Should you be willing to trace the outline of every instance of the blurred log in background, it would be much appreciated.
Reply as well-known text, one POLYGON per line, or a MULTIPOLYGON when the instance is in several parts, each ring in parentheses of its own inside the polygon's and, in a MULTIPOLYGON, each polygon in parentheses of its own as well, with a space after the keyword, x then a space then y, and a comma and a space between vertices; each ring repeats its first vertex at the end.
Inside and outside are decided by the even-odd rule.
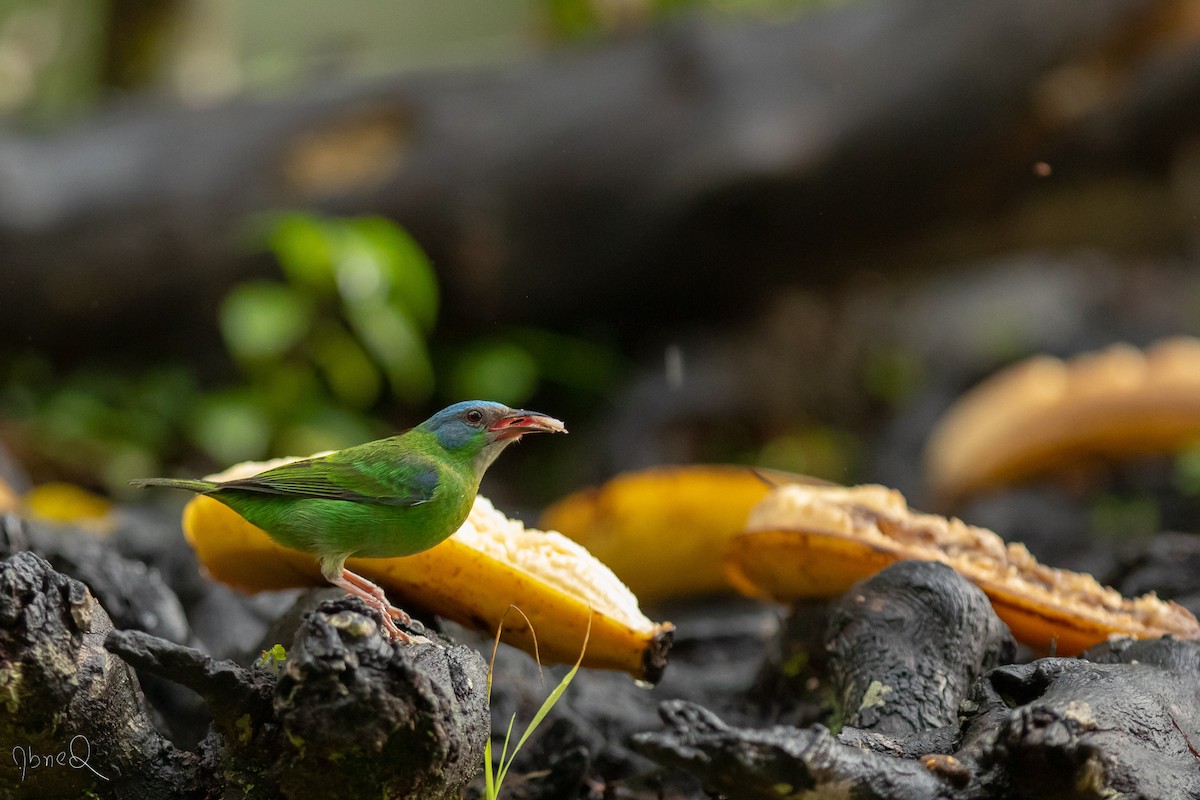
MULTIPOLYGON (((1049 7, 1033 0, 949 6, 929 0, 858 2, 827 9, 766 3, 760 17, 734 18, 701 7, 655 16, 655 3, 579 3, 576 15, 514 2, 487 47, 469 57, 445 44, 413 71, 418 34, 410 30, 389 48, 375 31, 333 48, 349 15, 309 16, 309 26, 332 26, 307 63, 319 73, 267 91, 239 72, 235 48, 210 50, 210 70, 170 50, 190 24, 212 37, 213 21, 185 2, 97 4, 108 20, 96 104, 50 131, 32 111, 0 137, 0 335, 6 360, 33 352, 58 370, 105 362, 186 364, 208 388, 234 372, 216 326, 217 306, 240 281, 279 274, 275 260, 250 235, 261 214, 285 208, 335 215, 379 214, 403 224, 430 256, 444 298, 432 345, 472 342, 507 326, 526 326, 599 344, 624 365, 623 377, 582 399, 549 379, 524 392, 586 415, 616 401, 614 419, 653 443, 641 453, 617 447, 590 474, 645 461, 704 457, 745 458, 798 418, 849 429, 880 419, 881 404, 865 399, 863 365, 906 321, 896 299, 928 280, 1006 259, 1045 261, 1047 277, 1083 252, 1120 273, 1188 264, 1195 250, 1200 191, 1200 13, 1184 0, 1072 0, 1049 7), (708 452, 676 429, 724 413, 755 421, 708 452), (691 393, 665 392, 664 353, 687 367, 691 393), (593 22, 591 38, 551 45, 573 31, 571 19, 593 22), (663 428, 643 436, 640 414, 663 428)), ((1028 346, 1067 347, 1062 340, 1007 345, 953 377, 958 388, 1028 346)), ((391 402, 375 409, 392 423, 413 421, 423 414, 391 402)), ((849 455, 830 468, 840 480, 865 476, 861 460, 849 455)), ((458 29, 478 32, 490 18, 480 5, 458 29)))

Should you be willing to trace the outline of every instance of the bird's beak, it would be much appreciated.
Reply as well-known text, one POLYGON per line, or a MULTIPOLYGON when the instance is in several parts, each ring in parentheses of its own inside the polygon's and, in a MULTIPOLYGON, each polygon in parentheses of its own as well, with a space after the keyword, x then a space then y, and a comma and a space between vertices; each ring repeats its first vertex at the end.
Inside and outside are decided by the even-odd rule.
POLYGON ((518 409, 512 411, 500 418, 489 427, 489 431, 496 434, 496 441, 502 441, 516 439, 525 434, 538 432, 559 433, 567 433, 563 422, 552 417, 536 412, 518 409))

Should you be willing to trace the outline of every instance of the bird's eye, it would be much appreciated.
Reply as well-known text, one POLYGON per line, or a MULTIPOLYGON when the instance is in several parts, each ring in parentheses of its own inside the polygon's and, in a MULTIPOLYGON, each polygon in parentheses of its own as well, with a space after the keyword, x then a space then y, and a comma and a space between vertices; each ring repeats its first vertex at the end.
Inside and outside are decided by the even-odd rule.
POLYGON ((477 425, 483 421, 483 413, 477 409, 470 409, 465 413, 465 418, 468 423, 472 425, 477 425))

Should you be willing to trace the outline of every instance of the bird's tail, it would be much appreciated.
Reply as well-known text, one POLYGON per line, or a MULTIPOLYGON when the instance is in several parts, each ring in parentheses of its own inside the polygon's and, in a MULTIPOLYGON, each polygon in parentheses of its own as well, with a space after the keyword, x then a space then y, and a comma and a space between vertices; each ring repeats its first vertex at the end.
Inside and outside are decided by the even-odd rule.
POLYGON ((182 479, 153 478, 131 480, 130 485, 141 488, 150 487, 161 487, 183 489, 199 493, 205 493, 217 488, 217 484, 209 481, 182 479))

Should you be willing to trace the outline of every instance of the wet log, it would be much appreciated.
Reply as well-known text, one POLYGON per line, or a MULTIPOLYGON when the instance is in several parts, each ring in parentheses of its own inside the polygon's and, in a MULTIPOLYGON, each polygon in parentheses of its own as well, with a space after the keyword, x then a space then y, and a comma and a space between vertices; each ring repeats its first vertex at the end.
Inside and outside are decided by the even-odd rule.
POLYGON ((667 730, 634 735, 635 748, 660 762, 695 772, 710 790, 753 800, 809 792, 868 798, 944 798, 948 800, 1007 798, 1194 797, 1200 790, 1200 643, 1170 639, 1112 641, 1078 659, 1044 658, 1028 664, 995 666, 970 682, 959 679, 962 664, 982 665, 1011 653, 1011 639, 997 650, 974 646, 959 635, 972 627, 950 619, 944 599, 962 594, 928 589, 954 585, 940 574, 945 566, 912 562, 893 566, 845 595, 830 618, 831 673, 840 676, 851 721, 893 731, 844 727, 835 737, 826 726, 733 727, 695 703, 670 701, 659 706, 667 730), (969 651, 961 663, 944 663, 946 689, 929 680, 936 670, 911 665, 910 654, 923 652, 932 664, 954 648, 969 651), (864 679, 846 673, 861 658, 864 672, 876 674, 874 693, 857 690, 864 679), (909 623, 924 602, 933 609, 922 624, 909 623), (847 635, 858 630, 882 630, 892 625, 895 634, 847 635))
POLYGON ((898 759, 839 743, 824 725, 801 729, 786 726, 757 729, 733 728, 699 705, 682 701, 671 701, 660 705, 660 714, 668 727, 666 732, 637 734, 633 744, 659 761, 698 773, 710 790, 749 800, 770 800, 812 792, 816 796, 826 793, 870 800, 933 800, 953 796, 953 787, 933 775, 920 762, 898 759))
POLYGON ((113 625, 104 610, 83 584, 55 572, 45 560, 30 553, 19 553, 0 562, 0 707, 0 749, 10 761, 0 771, 0 795, 25 798, 120 797, 135 800, 174 797, 184 800, 213 796, 215 785, 208 780, 197 756, 176 749, 158 734, 147 715, 136 677, 128 665, 103 647, 113 625))
POLYGON ((453 799, 479 774, 490 723, 485 695, 486 673, 480 654, 465 647, 430 643, 396 648, 378 634, 378 623, 357 599, 328 600, 304 620, 278 677, 263 668, 245 669, 232 662, 217 662, 200 652, 137 632, 113 632, 107 645, 135 666, 182 684, 201 694, 213 715, 213 733, 205 743, 224 791, 248 798, 358 798, 366 796, 453 799))
POLYGON ((887 568, 849 590, 832 608, 827 630, 830 679, 841 702, 841 715, 847 726, 892 735, 932 731, 957 724, 959 703, 977 678, 994 667, 1013 662, 1016 643, 982 591, 945 564, 920 561, 902 561, 887 568))
POLYGON ((379 796, 440 799, 457 798, 480 771, 489 723, 485 666, 477 651, 440 642, 396 647, 378 634, 378 620, 356 599, 329 601, 305 618, 281 668, 245 667, 143 632, 114 630, 108 615, 82 583, 55 572, 45 560, 27 551, 0 561, 0 699, 7 713, 0 715, 0 745, 15 761, 0 772, 0 795, 37 798, 94 797, 142 798, 235 796, 261 800, 379 796), (207 704, 214 724, 194 753, 176 748, 155 730, 131 665, 194 690, 207 704))
POLYGON ((1131 798, 1195 797, 1200 794, 1200 644, 1165 639, 1134 643, 1127 640, 1092 650, 1087 656, 1101 661, 1054 658, 998 668, 976 684, 964 707, 963 746, 956 756, 973 767, 973 784, 1001 796, 1028 798, 1088 798, 1118 795, 1131 798))
POLYGON ((1160 59, 1164 47, 1191 52, 1169 23, 1183 0, 1062 0, 1049 11, 1041 0, 946 5, 933 0, 854 4, 781 25, 715 27, 695 20, 603 47, 485 74, 408 77, 349 87, 329 87, 282 100, 247 99, 203 111, 128 105, 55 137, 0 136, 1 336, 73 359, 104 351, 199 353, 216 343, 212 308, 233 282, 270 270, 263 258, 246 255, 242 226, 249 215, 283 206, 339 213, 382 213, 408 226, 435 257, 447 295, 446 324, 471 333, 505 321, 583 327, 621 320, 641 340, 645 324, 662 324, 759 298, 798 271, 827 278, 935 215, 987 214, 1035 184, 1030 165, 1050 153, 1062 164, 1146 156, 1135 111, 1154 112, 1156 159, 1195 128, 1198 104, 1182 102, 1200 81, 1190 58, 1160 59), (1082 78, 1091 106, 1060 108, 1070 77, 1082 78), (1148 98, 1140 104, 1123 92, 1137 88, 1148 98))
POLYGON ((12 555, 23 550, 31 550, 47 560, 53 569, 83 582, 100 602, 116 627, 137 629, 180 643, 187 642, 191 634, 182 605, 173 590, 167 586, 158 570, 120 555, 109 542, 80 530, 30 521, 14 515, 0 517, 0 557, 12 555))

